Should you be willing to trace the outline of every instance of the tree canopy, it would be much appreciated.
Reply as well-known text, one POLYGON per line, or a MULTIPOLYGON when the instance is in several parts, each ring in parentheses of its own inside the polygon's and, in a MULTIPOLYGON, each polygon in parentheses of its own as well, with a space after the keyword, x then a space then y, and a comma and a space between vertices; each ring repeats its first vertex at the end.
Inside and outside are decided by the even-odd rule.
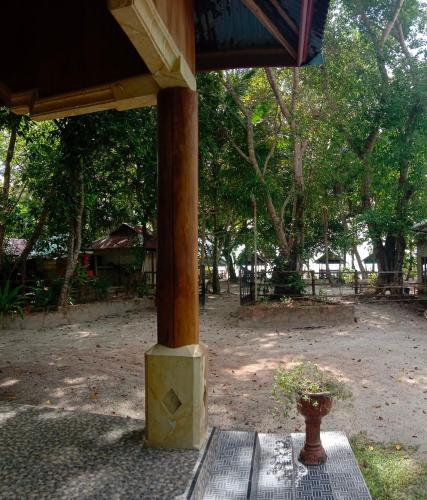
MULTIPOLYGON (((395 2, 365 0, 351 1, 343 0, 332 3, 324 43, 324 64, 319 67, 250 69, 197 75, 200 100, 200 182, 199 215, 200 259, 216 267, 223 256, 232 272, 239 248, 252 252, 252 225, 254 200, 258 218, 258 245, 262 254, 289 269, 298 270, 319 251, 353 252, 363 268, 357 249, 365 241, 371 246, 382 271, 400 272, 413 241, 412 224, 427 218, 426 66, 424 33, 426 17, 421 0, 399 0, 395 2)), ((149 108, 124 112, 107 112, 41 123, 0 110, 0 275, 4 278, 23 261, 10 264, 6 242, 9 238, 25 238, 28 242, 23 259, 35 248, 71 256, 124 221, 156 229, 156 109, 149 108)))

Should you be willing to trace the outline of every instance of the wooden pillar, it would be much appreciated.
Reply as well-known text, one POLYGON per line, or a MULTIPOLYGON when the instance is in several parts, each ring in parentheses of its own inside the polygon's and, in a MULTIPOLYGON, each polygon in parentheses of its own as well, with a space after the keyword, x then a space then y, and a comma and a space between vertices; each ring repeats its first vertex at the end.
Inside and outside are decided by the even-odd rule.
POLYGON ((164 346, 174 348, 199 343, 197 255, 198 251, 198 102, 197 93, 185 88, 169 88, 159 91, 158 98, 158 245, 157 279, 158 343, 164 346))

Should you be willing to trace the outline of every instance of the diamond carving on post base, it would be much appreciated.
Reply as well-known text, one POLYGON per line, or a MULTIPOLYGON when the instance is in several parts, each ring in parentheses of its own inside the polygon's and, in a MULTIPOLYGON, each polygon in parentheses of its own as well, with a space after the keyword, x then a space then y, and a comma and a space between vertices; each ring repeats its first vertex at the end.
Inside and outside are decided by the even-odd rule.
POLYGON ((178 409, 182 406, 182 403, 173 389, 170 389, 163 398, 162 401, 166 408, 172 416, 173 415, 174 415, 178 409))

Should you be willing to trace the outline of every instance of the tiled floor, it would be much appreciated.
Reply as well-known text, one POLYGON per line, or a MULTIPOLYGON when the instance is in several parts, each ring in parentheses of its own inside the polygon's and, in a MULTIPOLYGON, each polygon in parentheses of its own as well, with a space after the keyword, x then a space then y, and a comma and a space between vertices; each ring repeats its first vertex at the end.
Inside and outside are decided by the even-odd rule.
POLYGON ((183 493, 199 455, 198 451, 182 450, 158 450, 143 448, 143 421, 78 412, 69 412, 4 403, 0 403, 0 500, 55 499, 138 499, 142 498, 159 499, 170 499, 183 493))
POLYGON ((300 433, 288 435, 268 434, 259 434, 252 432, 222 431, 215 428, 216 439, 211 442, 205 454, 205 463, 201 463, 198 473, 204 486, 200 488, 197 480, 193 483, 194 489, 188 492, 188 497, 194 500, 206 499, 217 500, 367 500, 371 498, 357 464, 346 436, 341 432, 330 432, 322 433, 322 441, 328 456, 327 462, 320 466, 305 467, 298 460, 298 454, 304 442, 304 435, 300 433))
POLYGON ((296 460, 304 438, 302 434, 281 435, 239 431, 222 431, 215 428, 204 451, 147 449, 143 445, 143 421, 79 412, 72 412, 0 402, 0 500, 45 499, 162 499, 184 498, 217 500, 247 500, 251 499, 270 500, 369 500, 370 496, 359 470, 345 434, 338 432, 322 433, 322 440, 328 455, 327 464, 315 467, 305 467, 296 460), (192 475, 198 462, 197 472, 192 475))

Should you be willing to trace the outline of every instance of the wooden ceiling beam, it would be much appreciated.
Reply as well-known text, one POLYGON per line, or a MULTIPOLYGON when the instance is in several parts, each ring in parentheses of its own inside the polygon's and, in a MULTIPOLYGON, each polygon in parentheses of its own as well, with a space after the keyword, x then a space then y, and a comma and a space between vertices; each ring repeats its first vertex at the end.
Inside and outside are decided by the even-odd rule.
MULTIPOLYGON (((180 50, 172 35, 159 13, 153 0, 109 0, 108 4, 111 12, 128 37, 131 42, 138 52, 160 88, 177 87, 184 87, 195 90, 196 84, 194 74, 185 56, 180 50)), ((175 12, 178 16, 180 10, 177 5, 175 12)), ((173 8, 169 4, 169 9, 173 8)))
POLYGON ((297 53, 290 42, 285 37, 274 23, 261 8, 260 8, 255 0, 241 0, 246 7, 256 16, 259 21, 276 39, 288 52, 295 61, 297 57, 297 53))
POLYGON ((300 24, 298 45, 297 62, 297 66, 301 66, 306 60, 308 55, 308 48, 312 21, 313 11, 313 0, 301 0, 300 19, 300 24))
POLYGON ((52 97, 38 98, 36 91, 30 91, 17 94, 10 94, 9 105, 12 111, 17 114, 30 114, 34 120, 45 120, 79 115, 112 109, 123 110, 148 106, 156 104, 159 87, 151 75, 145 75, 119 81, 109 84, 72 92, 52 97))
POLYGON ((291 66, 295 64, 295 59, 291 57, 288 51, 281 47, 279 48, 267 48, 240 49, 223 51, 207 52, 203 52, 196 55, 196 66, 198 71, 211 71, 229 69, 246 68, 270 66, 275 67, 291 66), (262 60, 262 66, 260 63, 262 60))
POLYGON ((276 9, 279 14, 288 25, 294 33, 298 35, 298 28, 295 23, 282 7, 278 0, 270 0, 270 2, 276 9))

